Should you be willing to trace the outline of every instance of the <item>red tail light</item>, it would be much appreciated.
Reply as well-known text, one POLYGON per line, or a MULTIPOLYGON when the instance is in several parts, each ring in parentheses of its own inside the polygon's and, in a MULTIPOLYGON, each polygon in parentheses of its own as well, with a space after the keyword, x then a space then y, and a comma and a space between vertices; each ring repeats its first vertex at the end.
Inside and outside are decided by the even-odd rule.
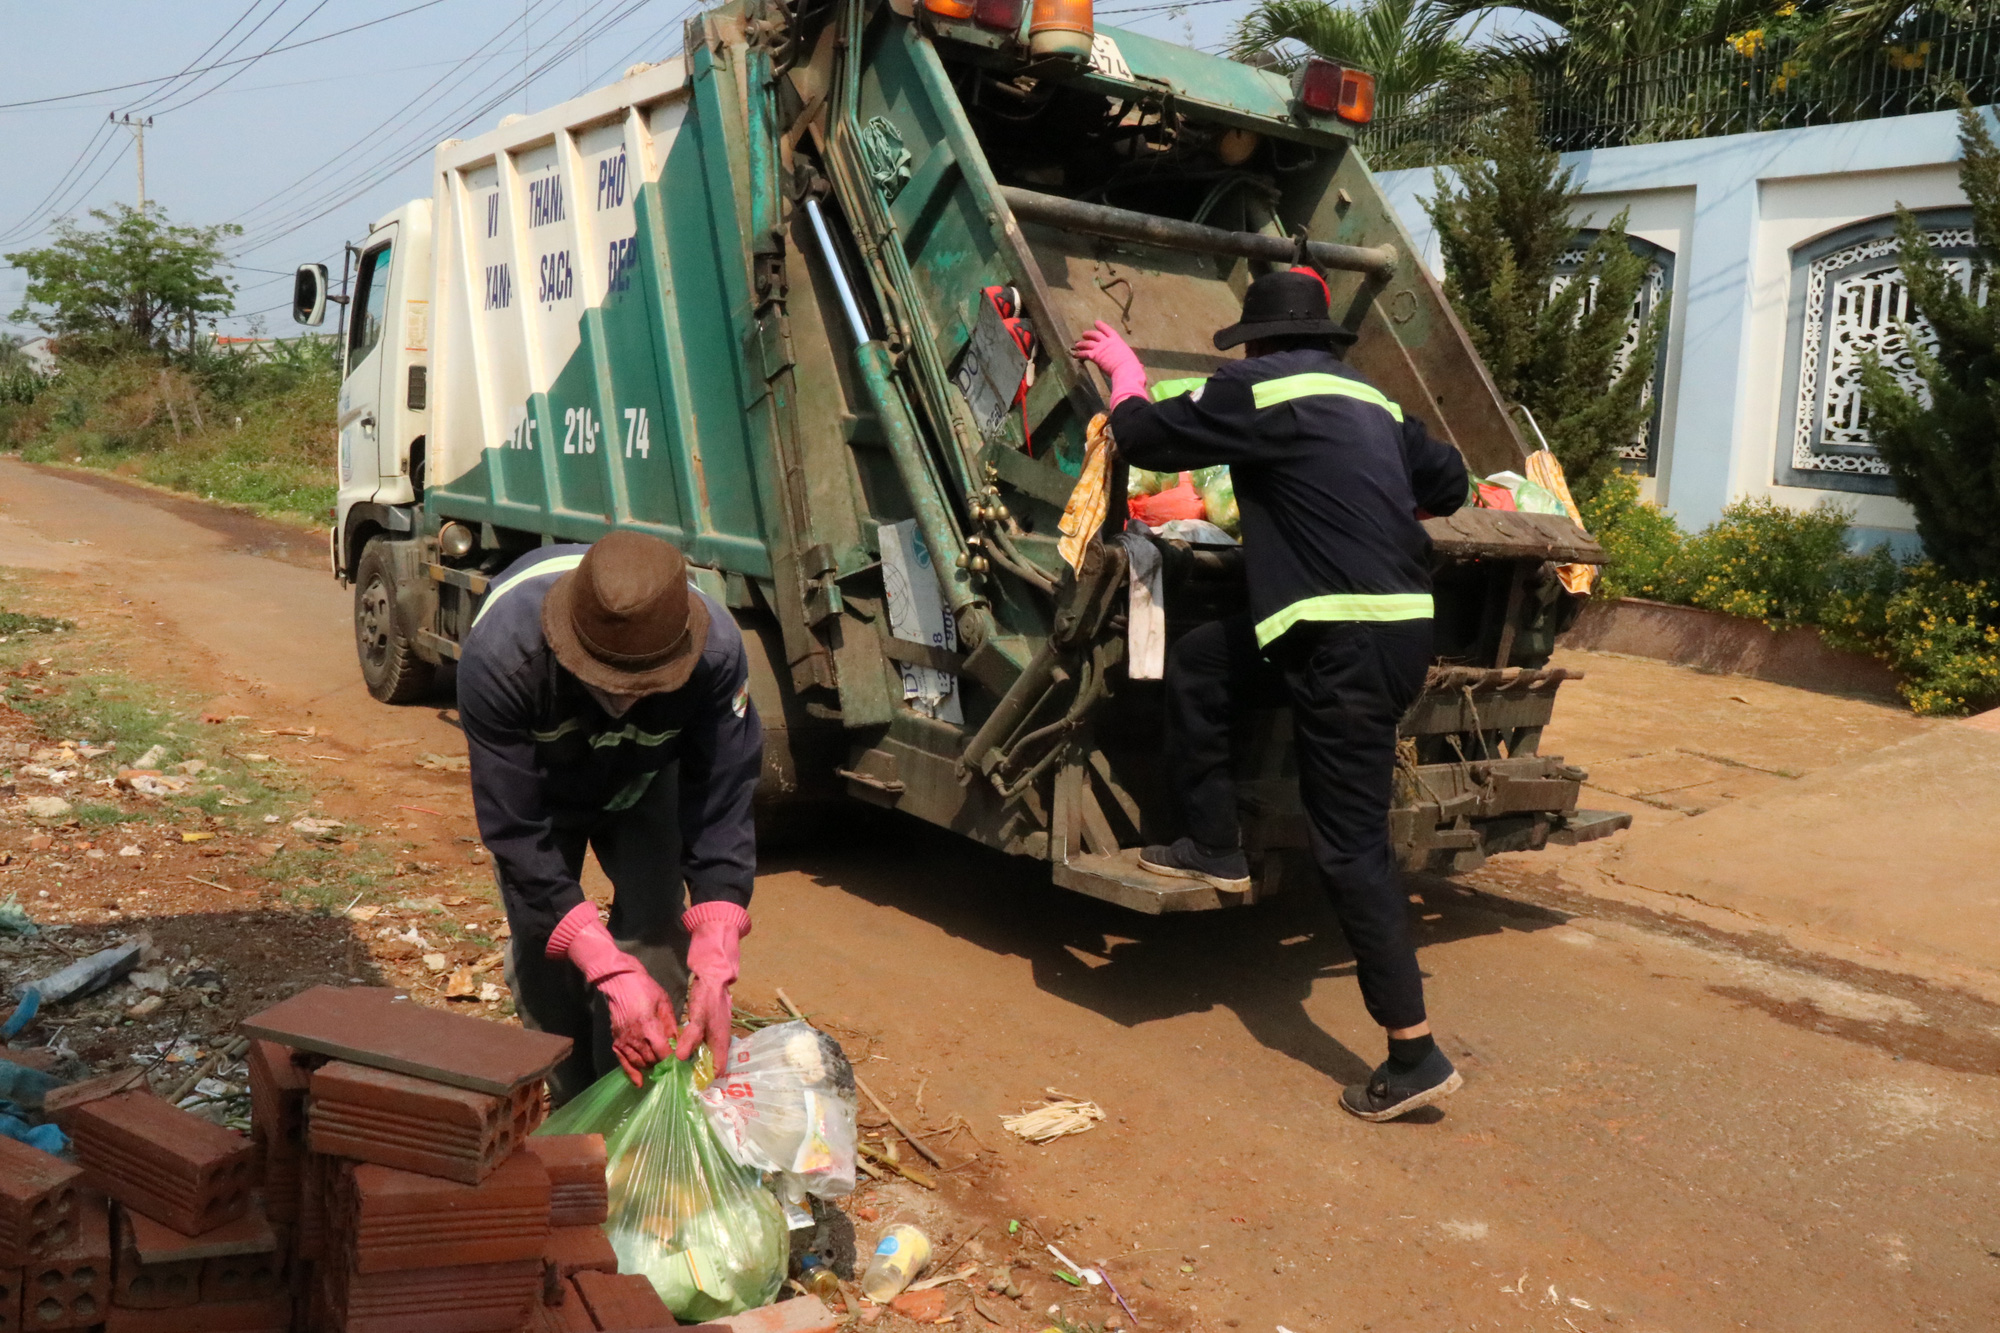
POLYGON ((1295 95, 1299 103, 1311 112, 1322 115, 1334 115, 1353 124, 1366 124, 1372 119, 1375 101, 1375 77, 1362 70, 1347 68, 1319 57, 1312 57, 1295 75, 1295 95))
POLYGON ((984 27, 1002 31, 1018 31, 1026 0, 975 0, 974 21, 984 27))
POLYGON ((1375 77, 1370 73, 1354 69, 1344 69, 1341 74, 1339 97, 1335 113, 1340 118, 1353 124, 1364 125, 1372 120, 1376 97, 1375 77))
POLYGON ((924 8, 941 17, 960 20, 972 18, 975 7, 974 0, 924 0, 924 8))
POLYGON ((1318 57, 1313 57, 1302 67, 1295 93, 1298 99, 1308 110, 1327 115, 1333 115, 1338 104, 1343 67, 1318 57))

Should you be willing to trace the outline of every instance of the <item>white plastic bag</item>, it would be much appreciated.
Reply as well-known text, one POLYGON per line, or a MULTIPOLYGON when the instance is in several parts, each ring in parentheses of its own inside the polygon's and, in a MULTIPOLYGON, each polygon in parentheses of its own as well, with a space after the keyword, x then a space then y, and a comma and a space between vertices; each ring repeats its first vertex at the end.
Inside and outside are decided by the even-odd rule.
POLYGON ((737 1163, 773 1174, 779 1197, 794 1205, 807 1194, 829 1199, 852 1192, 856 1183, 856 1093, 853 1072, 837 1041, 804 1021, 773 1025, 732 1043, 727 1067, 698 1095, 716 1136, 737 1163))

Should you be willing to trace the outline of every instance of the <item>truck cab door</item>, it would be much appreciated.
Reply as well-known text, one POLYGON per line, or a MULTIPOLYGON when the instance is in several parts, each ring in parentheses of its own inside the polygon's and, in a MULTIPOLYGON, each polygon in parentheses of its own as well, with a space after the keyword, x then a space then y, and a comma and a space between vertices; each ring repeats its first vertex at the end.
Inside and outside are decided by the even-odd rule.
POLYGON ((392 425, 393 403, 384 400, 384 371, 396 342, 391 323, 391 288, 399 258, 395 223, 372 233, 362 253, 349 311, 344 377, 338 399, 340 498, 343 513, 350 502, 373 499, 381 481, 381 437, 392 425))

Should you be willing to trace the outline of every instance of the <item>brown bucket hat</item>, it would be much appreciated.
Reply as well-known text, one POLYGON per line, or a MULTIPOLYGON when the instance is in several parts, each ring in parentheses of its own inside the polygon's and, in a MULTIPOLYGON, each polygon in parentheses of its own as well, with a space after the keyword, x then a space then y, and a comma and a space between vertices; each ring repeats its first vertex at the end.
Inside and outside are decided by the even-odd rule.
POLYGON ((610 533, 592 545, 576 569, 558 578, 541 606, 544 636, 562 666, 586 684, 612 694, 631 695, 671 692, 687 682, 705 647, 710 618, 705 600, 691 594, 683 554, 666 540, 623 530, 610 533))

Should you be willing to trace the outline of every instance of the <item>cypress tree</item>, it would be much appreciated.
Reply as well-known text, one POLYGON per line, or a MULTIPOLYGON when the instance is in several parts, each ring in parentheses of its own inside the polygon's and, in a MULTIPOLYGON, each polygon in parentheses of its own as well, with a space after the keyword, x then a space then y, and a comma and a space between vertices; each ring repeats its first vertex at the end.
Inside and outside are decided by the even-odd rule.
POLYGON ((1445 290, 1504 398, 1526 407, 1546 437, 1579 498, 1589 497, 1616 465, 1617 450, 1642 432, 1652 409, 1646 396, 1666 318, 1666 301, 1659 302, 1621 368, 1619 356, 1646 273, 1646 262, 1628 246, 1624 211, 1596 234, 1570 280, 1557 286, 1559 260, 1574 244, 1578 229, 1571 218, 1582 191, 1539 137, 1539 111, 1524 83, 1515 85, 1496 114, 1474 132, 1470 161, 1460 166, 1457 190, 1441 170, 1433 175, 1437 192, 1425 205, 1439 236, 1446 270, 1445 290))
POLYGON ((1992 283, 2000 271, 2000 149, 1977 111, 1960 106, 1961 186, 1972 206, 1975 249, 1968 281, 1960 282, 1925 238, 1915 216, 1899 205, 1897 214, 1900 260, 1913 312, 1928 323, 1936 338, 1935 352, 1911 339, 1911 349, 1925 392, 1913 393, 1873 354, 1862 369, 1863 403, 1870 435, 1888 466, 1899 496, 1911 505, 1927 552, 1954 578, 2000 588, 2000 301, 1992 301, 1992 283))

